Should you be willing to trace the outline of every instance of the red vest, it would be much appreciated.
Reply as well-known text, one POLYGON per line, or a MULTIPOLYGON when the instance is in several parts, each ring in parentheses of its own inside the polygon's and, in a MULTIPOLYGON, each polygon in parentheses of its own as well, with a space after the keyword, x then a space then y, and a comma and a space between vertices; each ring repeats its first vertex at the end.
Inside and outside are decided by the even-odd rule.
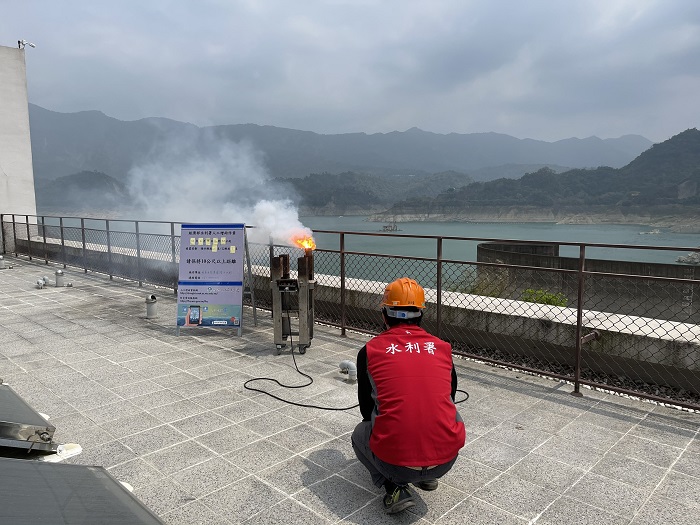
POLYGON ((465 442, 465 430, 464 425, 451 398, 451 373, 453 364, 450 345, 414 325, 401 325, 387 330, 367 343, 367 368, 372 385, 376 408, 372 416, 373 423, 370 446, 375 455, 383 461, 394 465, 418 467, 439 465, 454 459, 465 442))

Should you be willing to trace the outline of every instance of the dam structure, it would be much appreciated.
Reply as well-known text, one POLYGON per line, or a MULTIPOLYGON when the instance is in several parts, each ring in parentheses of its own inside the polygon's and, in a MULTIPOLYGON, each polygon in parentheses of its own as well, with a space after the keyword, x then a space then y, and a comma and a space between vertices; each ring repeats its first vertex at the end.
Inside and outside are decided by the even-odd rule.
MULTIPOLYGON (((350 436, 360 418, 356 388, 340 372, 339 363, 355 360, 368 335, 317 324, 313 343, 304 355, 295 355, 297 367, 314 378, 312 386, 288 391, 264 380, 254 385, 292 402, 348 410, 328 411, 291 405, 243 387, 250 378, 269 377, 294 386, 307 381, 296 373, 290 353, 276 353, 271 318, 260 314, 255 326, 250 306, 244 307, 241 337, 221 329, 195 329, 176 335, 176 297, 166 288, 149 285, 26 256, 5 254, 6 269, 0 270, 0 377, 55 426, 57 442, 80 444, 82 453, 64 461, 71 464, 105 467, 112 477, 133 487, 134 495, 165 523, 378 523, 383 518, 382 491, 375 488, 351 449, 350 436), (158 297, 158 315, 149 319, 144 298, 158 297), (54 273, 60 269, 68 286, 55 286, 54 273), (48 276, 47 287, 37 288, 37 277, 48 276)), ((637 525, 670 522, 689 525, 696 522, 697 509, 700 415, 584 387, 582 397, 571 396, 572 384, 455 357, 459 388, 469 393, 469 399, 458 405, 467 427, 467 441, 456 464, 435 492, 416 492, 417 504, 406 517, 415 523, 440 525, 463 523, 615 523, 637 525)))

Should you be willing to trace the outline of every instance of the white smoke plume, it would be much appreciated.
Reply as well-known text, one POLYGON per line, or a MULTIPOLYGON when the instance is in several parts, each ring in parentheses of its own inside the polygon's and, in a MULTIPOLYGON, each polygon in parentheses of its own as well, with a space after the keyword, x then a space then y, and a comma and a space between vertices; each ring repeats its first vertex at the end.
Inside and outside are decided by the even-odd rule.
POLYGON ((303 226, 299 219, 297 208, 292 198, 294 194, 291 186, 274 184, 264 165, 264 156, 249 143, 237 143, 198 129, 196 134, 174 138, 159 144, 149 156, 150 160, 132 168, 129 174, 128 187, 136 213, 144 220, 167 221, 190 223, 242 223, 256 227, 248 232, 250 241, 265 243, 272 237, 274 243, 289 244, 293 235, 311 235, 311 230, 303 226))

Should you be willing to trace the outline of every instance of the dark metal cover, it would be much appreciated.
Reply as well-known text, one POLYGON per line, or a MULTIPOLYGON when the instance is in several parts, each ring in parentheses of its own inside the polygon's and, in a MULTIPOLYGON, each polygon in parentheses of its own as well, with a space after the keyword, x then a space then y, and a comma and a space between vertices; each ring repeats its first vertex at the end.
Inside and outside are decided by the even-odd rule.
POLYGON ((165 525, 162 521, 102 467, 76 465, 16 459, 0 458, 0 523, 16 525, 38 525, 42 524, 61 525, 165 525))
POLYGON ((55 449, 52 439, 56 428, 26 402, 8 385, 0 383, 0 446, 23 448, 35 450, 51 450, 55 449))

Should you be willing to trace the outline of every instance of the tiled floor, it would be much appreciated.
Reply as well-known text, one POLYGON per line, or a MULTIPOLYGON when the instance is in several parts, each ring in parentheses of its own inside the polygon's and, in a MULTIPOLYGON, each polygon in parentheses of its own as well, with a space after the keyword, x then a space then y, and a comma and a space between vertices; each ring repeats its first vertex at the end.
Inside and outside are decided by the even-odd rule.
MULTIPOLYGON (((36 280, 43 274, 53 278, 54 267, 7 256, 14 268, 0 271, 0 376, 37 410, 50 416, 59 442, 79 442, 84 452, 69 462, 106 466, 113 476, 132 485, 139 498, 169 524, 291 523, 318 524, 418 523, 423 524, 697 524, 700 513, 700 415, 586 390, 583 399, 570 396, 570 385, 462 360, 457 362, 460 385, 471 397, 459 407, 468 428, 468 442, 455 466, 435 492, 416 492, 418 505, 401 515, 389 518, 382 513, 381 495, 353 454, 349 437, 360 416, 357 409, 331 412, 289 405, 243 387, 245 380, 263 376, 298 385, 307 381, 296 373, 290 353, 275 355, 269 312, 258 311, 258 327, 252 326, 252 312, 245 311, 243 336, 204 330, 175 333, 175 299, 171 290, 154 290, 68 268, 66 278, 74 287, 36 289, 36 280), (147 292, 157 294, 158 318, 145 320, 147 292)), ((288 391, 266 381, 256 384, 292 401, 329 407, 348 407, 356 404, 356 387, 345 382, 337 367, 341 360, 353 359, 366 337, 352 334, 343 339, 335 329, 318 327, 310 351, 296 359, 300 369, 314 376, 312 386, 288 391)))

